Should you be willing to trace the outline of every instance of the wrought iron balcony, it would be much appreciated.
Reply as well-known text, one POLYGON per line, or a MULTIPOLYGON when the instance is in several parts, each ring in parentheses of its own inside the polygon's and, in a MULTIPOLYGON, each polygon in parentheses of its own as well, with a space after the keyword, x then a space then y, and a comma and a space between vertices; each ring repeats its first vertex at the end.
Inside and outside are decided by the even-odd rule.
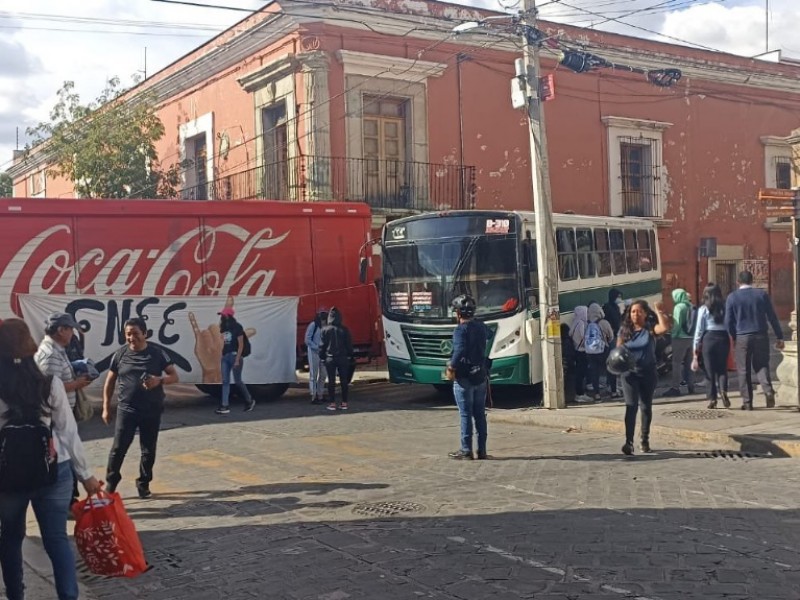
POLYGON ((270 164, 223 176, 203 184, 185 188, 181 192, 181 198, 192 200, 229 200, 262 199, 286 201, 359 201, 368 203, 374 210, 386 212, 410 212, 453 209, 472 209, 475 204, 475 167, 403 161, 312 156, 291 158, 286 161, 270 164))

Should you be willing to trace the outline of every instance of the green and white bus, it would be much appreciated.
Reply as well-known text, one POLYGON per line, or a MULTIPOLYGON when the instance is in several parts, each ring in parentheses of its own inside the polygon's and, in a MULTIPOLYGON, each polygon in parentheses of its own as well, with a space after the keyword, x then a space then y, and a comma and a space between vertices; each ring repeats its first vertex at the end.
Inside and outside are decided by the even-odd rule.
MULTIPOLYGON (((422 214, 391 221, 384 227, 381 245, 383 268, 380 290, 385 344, 391 381, 442 385, 444 368, 452 350, 451 336, 456 322, 450 303, 458 294, 469 294, 477 300, 477 316, 495 332, 489 355, 493 360, 491 383, 532 385, 542 380, 534 212, 472 210, 422 214)), ((594 217, 571 214, 554 214, 553 219, 559 278, 559 300, 562 323, 570 324, 574 307, 595 301, 604 305, 611 287, 619 288, 626 299, 643 298, 649 301, 661 299, 662 287, 658 239, 653 222, 634 218, 594 217)))

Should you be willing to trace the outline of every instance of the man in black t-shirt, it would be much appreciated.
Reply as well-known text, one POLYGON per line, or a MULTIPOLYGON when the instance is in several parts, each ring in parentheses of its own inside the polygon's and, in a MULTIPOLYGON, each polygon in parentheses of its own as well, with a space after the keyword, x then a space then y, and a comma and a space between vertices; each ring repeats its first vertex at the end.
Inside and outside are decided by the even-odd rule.
POLYGON ((109 492, 115 491, 122 477, 120 471, 126 454, 132 442, 137 429, 139 430, 141 452, 140 473, 136 481, 139 496, 144 499, 151 495, 149 485, 152 480, 160 422, 164 403, 164 385, 178 382, 178 376, 172 361, 163 349, 146 341, 146 326, 143 319, 136 318, 127 320, 124 327, 127 344, 118 350, 112 359, 103 390, 103 420, 107 425, 110 421, 110 401, 116 387, 117 399, 117 420, 113 444, 109 454, 106 478, 109 492))

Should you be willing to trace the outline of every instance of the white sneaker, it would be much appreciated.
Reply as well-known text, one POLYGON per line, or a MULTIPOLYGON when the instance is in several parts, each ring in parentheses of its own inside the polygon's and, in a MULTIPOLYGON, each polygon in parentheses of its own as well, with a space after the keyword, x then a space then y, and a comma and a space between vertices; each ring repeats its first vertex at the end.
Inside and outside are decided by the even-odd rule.
POLYGON ((585 395, 582 395, 576 396, 575 401, 579 403, 588 403, 593 402, 593 398, 589 397, 590 396, 583 394, 585 395))

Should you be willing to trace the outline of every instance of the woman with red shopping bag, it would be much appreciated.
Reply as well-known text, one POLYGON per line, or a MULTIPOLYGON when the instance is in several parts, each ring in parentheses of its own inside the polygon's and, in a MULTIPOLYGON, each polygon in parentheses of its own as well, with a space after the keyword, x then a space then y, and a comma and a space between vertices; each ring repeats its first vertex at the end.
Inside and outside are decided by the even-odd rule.
POLYGON ((31 503, 38 522, 44 547, 51 561, 58 600, 73 600, 79 597, 75 560, 66 531, 67 516, 72 495, 72 467, 89 495, 97 493, 102 486, 89 472, 82 444, 63 383, 58 379, 43 375, 33 358, 38 348, 26 324, 20 319, 7 319, 0 326, 0 564, 8 600, 21 600, 24 596, 22 546, 25 535, 27 507, 31 503))

